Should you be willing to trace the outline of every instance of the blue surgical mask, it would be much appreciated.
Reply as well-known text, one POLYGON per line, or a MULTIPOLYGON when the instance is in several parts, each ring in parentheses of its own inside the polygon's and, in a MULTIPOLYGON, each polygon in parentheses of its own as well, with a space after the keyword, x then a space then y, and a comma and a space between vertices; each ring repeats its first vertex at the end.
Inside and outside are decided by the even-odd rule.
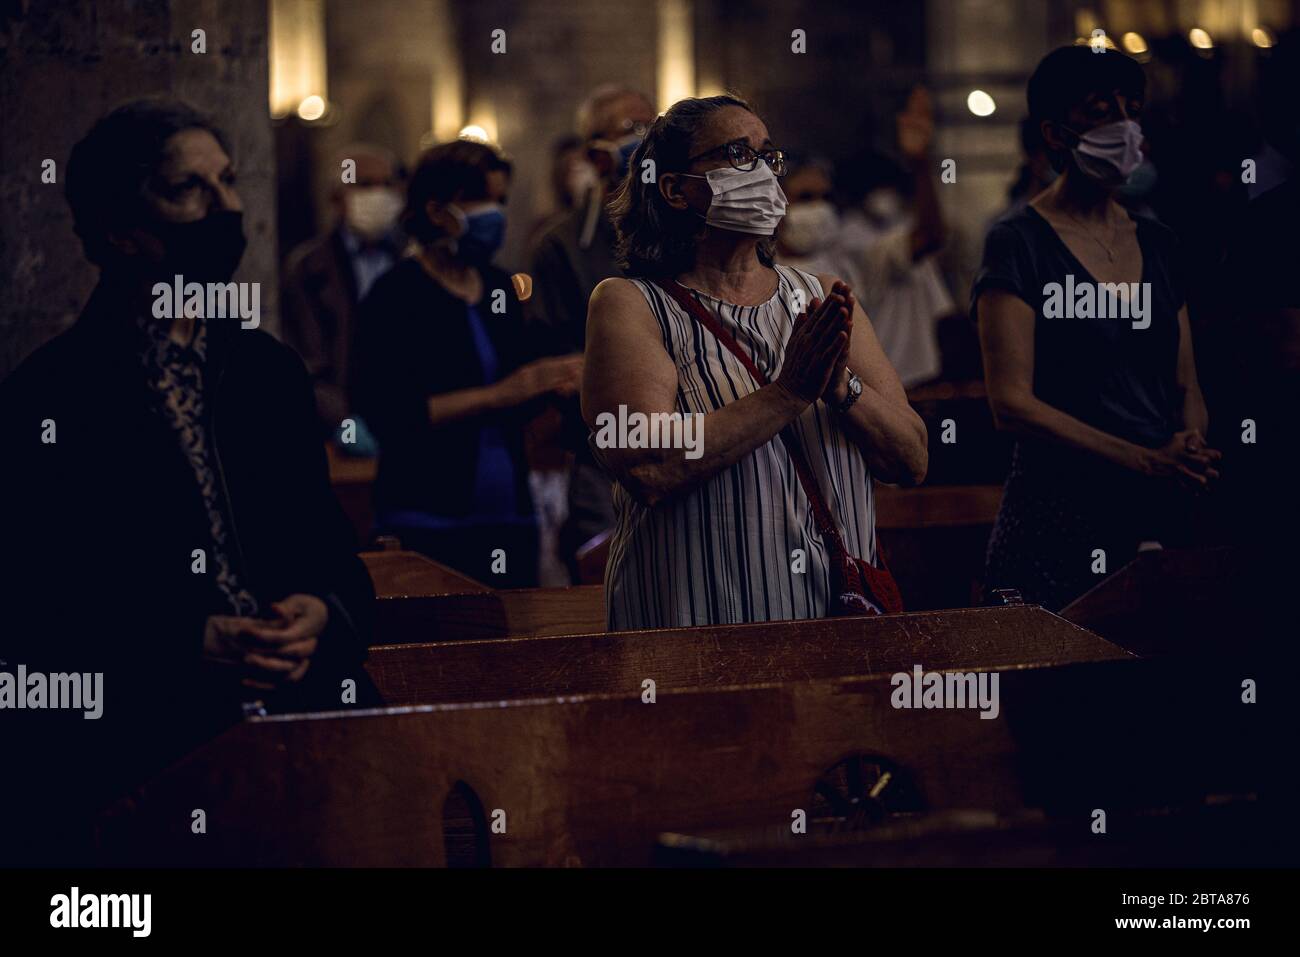
POLYGON ((1116 195, 1124 199, 1137 200, 1145 198, 1154 190, 1158 180, 1156 167, 1149 160, 1145 160, 1131 172, 1125 183, 1116 190, 1116 195))
POLYGON ((642 142, 642 137, 635 134, 630 134, 619 141, 618 156, 619 179, 626 175, 631 159, 636 150, 642 142))
POLYGON ((497 203, 466 213, 453 206, 458 218, 462 220, 464 228, 456 240, 458 255, 470 263, 487 264, 503 244, 506 227, 506 217, 504 209, 497 203))

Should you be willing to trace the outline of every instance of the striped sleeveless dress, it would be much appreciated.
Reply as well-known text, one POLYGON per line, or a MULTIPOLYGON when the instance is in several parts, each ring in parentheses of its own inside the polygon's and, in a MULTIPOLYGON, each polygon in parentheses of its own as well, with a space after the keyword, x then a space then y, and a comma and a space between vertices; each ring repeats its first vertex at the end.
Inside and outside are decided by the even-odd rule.
MULTIPOLYGON (((636 502, 616 480, 612 489, 617 520, 604 579, 608 630, 622 630, 825 617, 830 604, 830 558, 780 435, 689 492, 650 507, 636 502)), ((817 400, 793 423, 824 497, 851 554, 876 562, 872 479, 865 458, 840 427, 833 412, 817 400)), ((676 363, 679 381, 676 412, 709 413, 760 388, 738 359, 653 282, 635 279, 660 327, 664 347, 676 363)), ((766 304, 740 307, 697 292, 691 292, 727 328, 770 381, 777 377, 798 304, 824 295, 814 275, 777 264, 778 290, 766 304)), ((707 425, 702 438, 707 455, 707 425)))

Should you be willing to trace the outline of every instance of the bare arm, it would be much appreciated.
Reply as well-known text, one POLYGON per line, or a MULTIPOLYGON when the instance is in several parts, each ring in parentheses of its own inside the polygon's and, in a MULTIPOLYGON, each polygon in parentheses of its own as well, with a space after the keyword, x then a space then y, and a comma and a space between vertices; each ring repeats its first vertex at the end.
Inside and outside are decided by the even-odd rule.
POLYGON ((936 189, 930 149, 933 139, 934 122, 932 100, 927 90, 918 86, 912 91, 905 109, 897 116, 897 129, 899 145, 913 178, 915 221, 910 237, 912 258, 916 261, 940 249, 946 240, 946 229, 936 189))
MULTIPOLYGON (((597 429, 597 417, 605 412, 617 416, 620 404, 630 413, 671 413, 677 409, 678 373, 673 360, 664 349, 659 329, 642 294, 629 280, 607 278, 596 288, 590 300, 582 393, 582 413, 589 427, 597 429)), ((602 460, 632 495, 649 506, 694 488, 769 441, 805 409, 810 401, 780 383, 772 383, 703 416, 702 456, 686 459, 685 450, 671 448, 601 449, 602 460)), ((844 348, 843 332, 828 322, 821 351, 837 350, 825 362, 825 381, 829 376, 835 356, 844 348)))
POLYGON ((427 399, 428 419, 433 426, 441 426, 457 421, 478 416, 501 408, 495 396, 494 386, 480 386, 432 395, 427 399))
MULTIPOLYGON (((863 394, 840 419, 845 431, 863 453, 874 476, 883 481, 907 486, 921 484, 928 468, 928 436, 923 420, 910 406, 898 375, 885 355, 868 317, 850 293, 853 312, 851 337, 846 364, 863 382, 863 394)), ((828 401, 834 406, 847 396, 847 374, 837 372, 828 401)), ((819 275, 823 290, 848 289, 836 276, 819 275)))
POLYGON ((492 414, 514 408, 544 394, 553 393, 561 397, 573 395, 579 387, 582 361, 581 354, 541 359, 522 366, 510 375, 490 385, 450 391, 429 396, 426 402, 429 420, 435 427, 464 419, 492 414))

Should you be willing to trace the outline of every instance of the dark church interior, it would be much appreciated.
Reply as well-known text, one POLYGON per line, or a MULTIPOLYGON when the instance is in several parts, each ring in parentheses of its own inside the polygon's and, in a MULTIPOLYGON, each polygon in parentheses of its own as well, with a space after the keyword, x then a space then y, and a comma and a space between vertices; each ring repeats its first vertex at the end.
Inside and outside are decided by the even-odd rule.
POLYGON ((368 928, 383 899, 410 902, 392 926, 421 927, 421 899, 475 921, 466 908, 520 887, 451 871, 515 868, 542 922, 550 892, 582 895, 593 922, 637 901, 676 899, 712 927, 726 908, 885 905, 896 934, 978 913, 1009 940, 1263 930, 1265 900, 1300 858, 1262 792, 1289 752, 1281 722, 1263 712, 1294 660, 1295 455, 1300 398, 1300 0, 5 0, 0 6, 0 669, 0 920, 22 938, 203 940, 215 897, 241 884, 280 916, 234 907, 211 933, 303 942, 331 927, 285 914, 325 908, 338 932, 368 928), (802 891, 765 879, 816 870, 802 891), (710 871, 752 871, 743 886, 710 871))

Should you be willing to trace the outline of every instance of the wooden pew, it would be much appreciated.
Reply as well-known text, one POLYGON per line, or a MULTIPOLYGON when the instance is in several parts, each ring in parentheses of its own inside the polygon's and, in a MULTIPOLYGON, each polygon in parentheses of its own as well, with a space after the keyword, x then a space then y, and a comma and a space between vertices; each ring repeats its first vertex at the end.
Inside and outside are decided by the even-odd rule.
POLYGON ((1253 621, 1271 596, 1260 593, 1269 589, 1256 566, 1260 558, 1232 546, 1188 549, 1162 549, 1145 552, 1061 610, 1061 616, 1108 638, 1117 644, 1142 655, 1224 650, 1225 642, 1238 645, 1269 640, 1275 631, 1267 622, 1253 621))
POLYGON ((912 388, 907 393, 909 403, 926 424, 929 443, 928 484, 938 486, 965 485, 1001 485, 1008 471, 1014 439, 1010 434, 997 431, 994 425, 984 382, 975 380, 963 382, 939 382, 912 388), (956 441, 944 441, 947 431, 956 441))
POLYGON ((840 819, 810 820, 805 833, 794 833, 788 824, 759 828, 724 829, 693 834, 665 833, 658 838, 655 858, 657 865, 679 867, 1083 867, 1245 867, 1266 864, 1285 866, 1254 794, 1153 812, 1116 809, 1108 815, 1106 836, 1101 839, 1072 816, 1051 816, 1036 808, 1009 812, 966 810, 890 814, 874 826, 850 828, 840 819))
POLYGON ((1235 692, 1236 668, 1185 672, 1168 660, 1112 661, 1000 670, 999 718, 987 721, 971 709, 896 709, 890 678, 882 675, 661 692, 653 705, 632 694, 432 705, 365 712, 249 719, 188 756, 100 823, 105 860, 116 864, 418 866, 477 862, 498 865, 638 865, 650 863, 659 833, 789 824, 796 809, 817 817, 818 802, 839 787, 842 801, 871 784, 835 768, 869 765, 888 767, 905 809, 934 812, 976 808, 1004 814, 1032 807, 1086 830, 1097 807, 1120 815, 1136 809, 1203 803, 1207 795, 1248 793, 1258 787, 1267 738, 1259 709, 1242 707, 1235 692), (205 809, 209 833, 195 837, 189 827, 195 807, 205 809))
POLYGON ((374 643, 380 646, 408 642, 453 641, 582 634, 602 631, 606 626, 603 586, 493 590, 485 588, 473 592, 404 597, 390 597, 377 600, 374 643))
POLYGON ((497 590, 415 552, 390 550, 360 553, 374 582, 377 600, 374 644, 389 644, 407 641, 455 640, 591 633, 604 630, 606 623, 602 586, 497 590))
POLYGON ((877 484, 875 488, 877 538, 889 567, 898 582, 907 609, 912 610, 964 607, 980 603, 986 547, 1002 496, 1002 485, 929 485, 906 489, 877 484))
POLYGON ((366 669, 389 706, 581 694, 641 694, 643 680, 652 679, 658 688, 717 687, 851 675, 893 674, 921 664, 928 670, 1014 667, 1130 658, 1122 649, 1037 607, 1019 606, 858 618, 688 628, 564 636, 409 644, 372 648, 366 669))
POLYGON ((325 447, 331 485, 341 507, 353 528, 357 541, 362 543, 369 542, 374 520, 372 489, 377 472, 377 459, 344 455, 330 442, 326 442, 325 447))
POLYGON ((384 600, 413 597, 484 592, 491 591, 489 587, 466 575, 415 552, 402 550, 385 550, 359 553, 374 583, 377 600, 384 600))

